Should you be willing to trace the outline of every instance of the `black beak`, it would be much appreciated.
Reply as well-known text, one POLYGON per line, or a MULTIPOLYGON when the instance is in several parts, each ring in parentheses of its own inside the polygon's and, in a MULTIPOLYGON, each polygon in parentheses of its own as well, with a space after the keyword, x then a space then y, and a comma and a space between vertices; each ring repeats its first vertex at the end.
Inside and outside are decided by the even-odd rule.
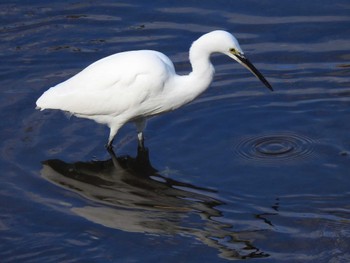
POLYGON ((237 61, 245 67, 255 75, 266 87, 272 91, 273 91, 273 89, 269 82, 264 78, 264 77, 255 67, 244 55, 240 54, 235 54, 235 56, 237 59, 237 61))

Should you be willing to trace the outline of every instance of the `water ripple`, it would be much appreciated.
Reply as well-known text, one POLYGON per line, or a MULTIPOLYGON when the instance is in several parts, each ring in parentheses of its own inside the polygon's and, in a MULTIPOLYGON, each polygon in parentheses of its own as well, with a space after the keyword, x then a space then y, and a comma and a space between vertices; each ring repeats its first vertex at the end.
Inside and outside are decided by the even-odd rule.
POLYGON ((314 147, 315 143, 314 140, 306 136, 294 133, 277 133, 279 134, 274 134, 255 136, 244 137, 234 143, 233 149, 235 154, 243 160, 254 162, 258 164, 280 164, 280 160, 286 163, 291 163, 297 159, 299 160, 303 160, 310 157, 314 152, 314 147))

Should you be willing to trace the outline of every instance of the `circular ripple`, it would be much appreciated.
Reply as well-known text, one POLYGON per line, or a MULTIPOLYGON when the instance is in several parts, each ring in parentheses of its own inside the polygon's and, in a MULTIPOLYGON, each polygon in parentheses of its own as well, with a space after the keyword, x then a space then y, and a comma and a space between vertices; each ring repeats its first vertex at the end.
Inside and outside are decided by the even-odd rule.
POLYGON ((302 160, 307 158, 313 153, 313 149, 315 144, 311 138, 302 135, 290 133, 283 133, 281 134, 265 135, 253 137, 246 137, 242 138, 234 144, 234 150, 235 154, 244 159, 252 161, 268 163, 275 162, 277 163, 281 161, 288 162, 298 159, 302 160))

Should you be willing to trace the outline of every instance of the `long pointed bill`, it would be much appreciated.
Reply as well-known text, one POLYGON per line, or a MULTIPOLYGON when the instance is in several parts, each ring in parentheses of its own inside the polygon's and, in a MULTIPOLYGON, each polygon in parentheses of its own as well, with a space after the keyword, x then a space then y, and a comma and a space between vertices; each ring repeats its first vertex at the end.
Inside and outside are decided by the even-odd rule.
POLYGON ((235 57, 236 57, 238 62, 245 67, 255 75, 266 87, 272 91, 273 91, 273 89, 269 82, 264 78, 264 77, 255 67, 249 60, 242 55, 240 54, 236 54, 235 57))

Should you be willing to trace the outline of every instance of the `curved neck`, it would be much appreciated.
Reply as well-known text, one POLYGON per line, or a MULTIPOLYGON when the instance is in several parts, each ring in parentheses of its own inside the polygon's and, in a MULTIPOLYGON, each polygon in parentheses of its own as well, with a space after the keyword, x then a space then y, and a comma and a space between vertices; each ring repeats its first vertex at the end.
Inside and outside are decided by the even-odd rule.
POLYGON ((189 51, 189 60, 191 64, 192 71, 186 78, 187 86, 190 86, 191 91, 190 92, 195 98, 207 89, 212 82, 215 70, 210 60, 211 51, 207 50, 206 45, 202 41, 196 40, 192 45, 189 51))
POLYGON ((212 52, 206 49, 206 45, 201 41, 196 40, 192 45, 189 52, 189 58, 192 68, 192 72, 188 75, 180 76, 178 75, 174 78, 171 86, 173 87, 168 91, 172 94, 168 96, 173 100, 171 109, 177 108, 192 101, 208 88, 212 81, 215 71, 213 66, 210 61, 210 56, 212 52))
POLYGON ((192 67, 192 71, 189 75, 194 75, 199 79, 205 78, 209 82, 208 86, 211 82, 215 72, 213 65, 211 63, 210 58, 211 52, 206 49, 202 42, 197 40, 192 45, 189 51, 189 59, 192 67))

